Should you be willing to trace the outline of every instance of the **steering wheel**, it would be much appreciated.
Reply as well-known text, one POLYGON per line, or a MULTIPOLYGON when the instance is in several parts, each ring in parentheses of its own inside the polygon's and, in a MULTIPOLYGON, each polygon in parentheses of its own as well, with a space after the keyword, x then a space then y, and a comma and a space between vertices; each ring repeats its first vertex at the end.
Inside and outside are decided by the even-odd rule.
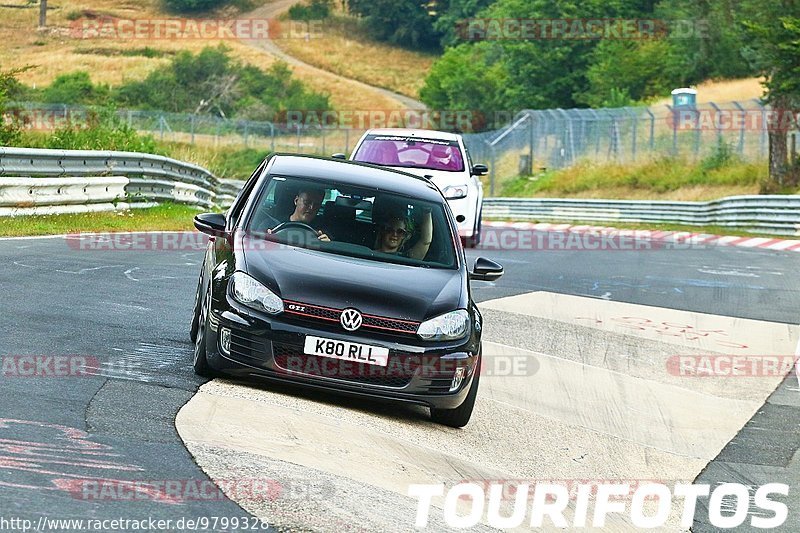
POLYGON ((307 224, 302 222, 294 221, 288 221, 280 224, 272 229, 272 233, 276 234, 280 232, 289 230, 294 229, 298 229, 306 231, 313 234, 315 238, 319 234, 314 228, 307 224))

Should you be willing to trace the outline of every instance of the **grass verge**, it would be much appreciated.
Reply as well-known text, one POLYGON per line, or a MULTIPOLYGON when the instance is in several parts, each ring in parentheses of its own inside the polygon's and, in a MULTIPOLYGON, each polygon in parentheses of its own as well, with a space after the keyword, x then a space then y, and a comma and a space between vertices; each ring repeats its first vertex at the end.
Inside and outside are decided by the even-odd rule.
POLYGON ((746 162, 727 156, 710 157, 698 162, 672 158, 659 159, 635 164, 602 164, 582 163, 569 168, 543 172, 536 176, 512 178, 501 183, 498 196, 513 197, 547 197, 672 200, 694 201, 709 200, 736 194, 758 194, 760 186, 768 178, 768 167, 766 162, 746 162))
POLYGON ((54 235, 84 232, 157 231, 155 230, 176 231, 193 230, 193 217, 200 212, 196 208, 178 204, 164 204, 151 208, 135 209, 128 211, 72 214, 23 216, 15 217, 3 217, 0 226, 0 236, 23 236, 54 235))

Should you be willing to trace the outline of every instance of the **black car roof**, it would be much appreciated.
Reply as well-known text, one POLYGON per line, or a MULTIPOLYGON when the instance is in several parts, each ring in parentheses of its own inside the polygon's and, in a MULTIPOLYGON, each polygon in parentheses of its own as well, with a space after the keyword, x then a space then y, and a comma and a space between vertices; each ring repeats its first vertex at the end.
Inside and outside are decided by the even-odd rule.
POLYGON ((304 177, 322 180, 331 180, 356 186, 374 187, 387 192, 392 192, 425 200, 443 202, 442 197, 435 185, 426 179, 415 175, 370 164, 316 156, 292 154, 273 154, 269 173, 273 175, 296 177, 304 177))

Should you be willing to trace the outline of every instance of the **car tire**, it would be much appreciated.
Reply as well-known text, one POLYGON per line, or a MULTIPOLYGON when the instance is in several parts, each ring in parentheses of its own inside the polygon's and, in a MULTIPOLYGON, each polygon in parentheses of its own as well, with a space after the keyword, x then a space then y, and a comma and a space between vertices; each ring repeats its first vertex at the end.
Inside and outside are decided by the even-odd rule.
POLYGON ((200 310, 203 279, 201 275, 197 286, 193 308, 191 325, 190 326, 190 339, 192 343, 195 343, 198 331, 199 317, 200 310))
POLYGON ((213 378, 216 374, 210 366, 207 357, 207 326, 208 322, 207 318, 210 311, 211 292, 210 294, 210 287, 202 301, 199 311, 196 337, 195 342, 193 362, 193 369, 196 375, 208 378, 213 378))
POLYGON ((477 395, 480 375, 480 359, 475 370, 475 374, 468 394, 463 403, 459 406, 453 409, 441 409, 431 408, 431 419, 436 423, 455 428, 461 428, 467 425, 471 417, 476 399, 477 395))
POLYGON ((482 208, 478 214, 478 218, 474 233, 473 233, 472 237, 466 239, 466 243, 469 248, 475 248, 479 245, 481 240, 482 220, 482 208))

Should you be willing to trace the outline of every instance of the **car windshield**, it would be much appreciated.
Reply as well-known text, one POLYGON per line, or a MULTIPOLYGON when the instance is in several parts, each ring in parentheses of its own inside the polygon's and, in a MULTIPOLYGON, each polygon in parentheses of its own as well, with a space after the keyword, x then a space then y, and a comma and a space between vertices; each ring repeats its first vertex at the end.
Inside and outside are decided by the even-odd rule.
POLYGON ((464 171, 464 160, 458 141, 415 137, 386 135, 368 135, 359 147, 353 159, 357 161, 395 167, 428 169, 440 171, 459 172, 464 171))
POLYGON ((288 245, 317 250, 323 252, 384 262, 431 268, 455 268, 456 258, 453 235, 442 203, 421 200, 371 188, 354 186, 327 181, 321 182, 295 177, 273 176, 265 185, 245 229, 248 238, 262 238, 288 245))

